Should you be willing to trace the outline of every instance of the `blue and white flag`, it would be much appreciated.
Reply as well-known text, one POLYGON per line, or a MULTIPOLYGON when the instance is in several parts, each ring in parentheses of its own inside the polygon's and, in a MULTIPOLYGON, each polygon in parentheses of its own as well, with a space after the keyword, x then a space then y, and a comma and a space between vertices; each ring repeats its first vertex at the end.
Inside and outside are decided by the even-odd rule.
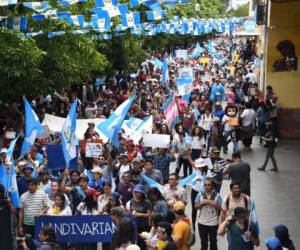
POLYGON ((255 202, 253 201, 251 201, 251 209, 249 219, 249 227, 251 222, 252 223, 256 226, 257 234, 260 234, 260 232, 258 220, 256 209, 255 202))
POLYGON ((59 3, 58 4, 59 6, 68 7, 74 4, 79 3, 85 3, 88 1, 86 0, 62 0, 57 2, 59 3))
POLYGON ((10 29, 18 31, 25 31, 27 27, 27 18, 24 16, 9 16, 6 21, 7 23, 7 29, 10 29))
POLYGON ((72 15, 68 16, 67 18, 65 18, 68 22, 69 23, 72 25, 80 26, 83 27, 85 26, 84 15, 72 15))
POLYGON ((165 87, 166 83, 168 83, 169 79, 169 73, 167 59, 167 55, 165 52, 162 65, 162 74, 161 83, 163 87, 164 85, 165 87))
POLYGON ((148 185, 152 188, 156 188, 162 193, 160 194, 164 194, 164 190, 163 186, 151 178, 150 178, 144 174, 143 175, 142 174, 143 178, 148 185))
POLYGON ((0 184, 5 188, 6 188, 8 181, 8 176, 6 170, 6 168, 3 162, 0 165, 0 184))
POLYGON ((136 25, 140 24, 140 12, 131 12, 129 13, 125 13, 121 15, 121 19, 122 23, 123 26, 129 28, 134 27, 136 25))
POLYGON ((8 160, 11 161, 12 159, 13 154, 16 143, 19 138, 19 136, 17 136, 14 140, 10 142, 9 148, 7 150, 6 155, 8 160))
POLYGON ((50 7, 49 3, 47 2, 24 2, 21 4, 27 8, 31 9, 39 13, 43 12, 49 9, 50 7))
POLYGON ((33 145, 37 136, 41 135, 45 132, 40 122, 38 117, 25 97, 24 101, 25 109, 25 136, 21 149, 20 158, 21 158, 26 154, 27 154, 33 145))
POLYGON ((135 144, 138 144, 140 140, 145 133, 150 133, 152 132, 153 120, 152 116, 148 117, 143 120, 137 118, 131 117, 128 121, 124 122, 122 127, 124 130, 127 137, 133 140, 135 144))
POLYGON ((76 119, 77 113, 76 115, 77 107, 77 100, 75 100, 72 105, 67 116, 62 129, 61 134, 61 142, 63 150, 64 156, 66 162, 66 166, 69 167, 70 165, 70 161, 75 158, 76 158, 77 155, 76 150, 77 150, 76 145, 76 137, 75 133, 76 127, 76 119))
POLYGON ((128 12, 128 9, 127 4, 121 4, 116 6, 114 5, 107 5, 103 7, 98 7, 90 9, 90 11, 98 15, 99 16, 104 16, 103 12, 106 12, 108 14, 109 18, 112 18, 128 12))
POLYGON ((9 176, 8 189, 8 193, 10 197, 12 204, 15 208, 19 208, 20 206, 20 201, 18 189, 17 183, 17 179, 16 172, 13 160, 11 160, 10 171, 9 176))
POLYGON ((197 43, 196 47, 193 51, 191 56, 194 58, 200 57, 202 53, 203 53, 205 49, 201 47, 199 47, 201 46, 197 43))
POLYGON ((179 181, 179 185, 183 187, 187 185, 191 185, 198 177, 198 173, 194 172, 192 174, 180 180, 179 181))
POLYGON ((117 6, 118 4, 118 0, 97 0, 95 1, 96 3, 96 7, 100 7, 113 6, 111 5, 117 6))
POLYGON ((146 12, 147 18, 147 20, 151 21, 160 20, 166 15, 166 11, 164 10, 161 10, 157 11, 148 11, 146 12))
POLYGON ((110 28, 110 18, 108 14, 108 12, 104 11, 98 11, 96 15, 92 15, 92 19, 91 24, 92 28, 97 30, 101 32, 108 31, 110 28))
POLYGON ((64 35, 66 32, 64 31, 59 31, 55 32, 49 32, 47 36, 50 40, 51 39, 55 37, 56 36, 64 35))
POLYGON ((13 5, 17 4, 18 1, 16 0, 0 0, 0 6, 4 6, 13 5))
POLYGON ((158 60, 160 59, 155 58, 154 60, 146 60, 153 65, 154 65, 154 68, 157 69, 157 68, 161 69, 163 65, 162 61, 158 60))
POLYGON ((42 21, 48 19, 56 19, 58 15, 57 16, 57 11, 55 10, 49 10, 44 13, 34 14, 32 15, 32 19, 36 21, 42 21))
POLYGON ((111 114, 109 118, 99 124, 97 127, 104 135, 112 141, 116 148, 119 148, 120 144, 119 143, 118 137, 118 133, 121 128, 127 114, 133 102, 134 102, 135 96, 132 96, 125 101, 111 114))

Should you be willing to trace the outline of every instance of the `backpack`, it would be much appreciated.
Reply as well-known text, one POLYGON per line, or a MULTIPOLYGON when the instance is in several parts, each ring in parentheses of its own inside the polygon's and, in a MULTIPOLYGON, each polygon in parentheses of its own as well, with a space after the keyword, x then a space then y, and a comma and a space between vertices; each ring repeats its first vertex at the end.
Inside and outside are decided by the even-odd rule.
MULTIPOLYGON (((241 194, 243 198, 245 206, 246 213, 248 216, 248 201, 247 196, 246 196, 243 194, 241 194)), ((225 205, 226 203, 226 208, 228 211, 230 201, 230 197, 232 196, 228 196, 227 195, 226 200, 225 205)))
MULTIPOLYGON (((210 197, 210 201, 211 199, 213 201, 217 195, 217 192, 215 191, 214 190, 210 197)), ((201 192, 201 197, 202 195, 203 199, 208 199, 206 193, 205 192, 201 192)), ((220 210, 219 210, 215 208, 216 211, 218 216, 220 215, 220 210)), ((201 214, 201 210, 200 208, 200 212, 201 214)))
POLYGON ((196 240, 195 232, 192 225, 190 225, 190 228, 189 237, 185 244, 189 247, 191 247, 195 244, 196 240))

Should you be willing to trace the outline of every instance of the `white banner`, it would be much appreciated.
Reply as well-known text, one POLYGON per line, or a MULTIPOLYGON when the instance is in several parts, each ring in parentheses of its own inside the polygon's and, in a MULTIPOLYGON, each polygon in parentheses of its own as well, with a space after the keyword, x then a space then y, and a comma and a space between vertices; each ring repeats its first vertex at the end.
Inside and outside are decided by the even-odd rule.
POLYGON ((86 157, 99 157, 102 153, 101 144, 99 143, 87 143, 86 145, 86 149, 85 151, 86 157))
POLYGON ((144 134, 143 137, 143 146, 146 147, 164 148, 169 148, 170 144, 170 135, 158 134, 144 134))

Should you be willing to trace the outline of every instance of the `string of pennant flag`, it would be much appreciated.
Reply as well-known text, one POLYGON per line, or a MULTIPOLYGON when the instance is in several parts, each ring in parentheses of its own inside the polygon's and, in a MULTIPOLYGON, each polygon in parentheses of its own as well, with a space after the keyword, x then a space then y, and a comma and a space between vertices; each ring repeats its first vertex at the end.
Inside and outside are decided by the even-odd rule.
MULTIPOLYGON (((146 15, 148 22, 141 23, 141 13, 129 10, 127 4, 119 4, 117 0, 95 0, 95 6, 89 10, 91 14, 88 22, 84 15, 72 15, 70 11, 59 11, 52 8, 49 2, 22 2, 23 6, 35 12, 31 15, 32 21, 40 22, 49 19, 54 19, 63 20, 70 24, 79 28, 78 30, 72 30, 72 34, 83 34, 88 33, 91 29, 100 34, 100 38, 105 39, 110 39, 113 30, 117 36, 122 36, 128 28, 131 34, 136 35, 140 35, 153 36, 161 33, 174 34, 182 34, 199 35, 212 32, 213 31, 221 33, 227 32, 232 33, 235 27, 243 25, 247 18, 235 18, 213 19, 204 20, 192 18, 193 19, 180 18, 176 16, 169 20, 164 19, 167 11, 162 9, 162 5, 170 8, 178 4, 186 4, 189 0, 130 0, 130 4, 132 8, 142 4, 150 8, 152 10, 146 11, 146 15), (113 25, 112 18, 120 16, 121 23, 112 28, 113 25), (160 23, 152 21, 161 21, 160 23)), ((17 17, 15 16, 9 16, 5 17, 0 17, 0 27, 10 29, 22 32, 26 32, 28 28, 27 23, 28 17, 24 16, 17 17)), ((77 3, 86 3, 88 0, 62 0, 57 2, 59 6, 67 7, 77 3)), ((23 37, 32 37, 42 35, 44 31, 36 31, 32 32, 19 34, 23 37)), ((17 0, 0 0, 0 6, 4 6, 17 4, 17 0)), ((66 34, 65 30, 47 33, 49 38, 56 36, 66 34)))

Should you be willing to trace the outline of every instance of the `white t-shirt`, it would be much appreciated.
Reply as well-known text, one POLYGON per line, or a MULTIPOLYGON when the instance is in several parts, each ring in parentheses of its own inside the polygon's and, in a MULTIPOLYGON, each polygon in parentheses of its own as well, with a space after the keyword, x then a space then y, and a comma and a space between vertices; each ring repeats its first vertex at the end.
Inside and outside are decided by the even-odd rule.
POLYGON ((47 211, 47 215, 56 216, 72 216, 72 211, 70 207, 68 206, 67 206, 58 214, 54 214, 53 211, 54 206, 53 206, 47 211))
POLYGON ((224 126, 224 131, 227 131, 228 132, 233 130, 234 128, 234 126, 232 126, 228 125, 228 121, 230 118, 229 116, 225 115, 224 115, 222 119, 222 123, 224 126))
POLYGON ((87 207, 86 207, 84 202, 82 202, 78 205, 77 210, 81 212, 81 215, 99 215, 99 211, 97 209, 93 208, 91 212, 87 210, 87 207))
POLYGON ((201 120, 200 118, 198 126, 204 129, 203 130, 209 131, 213 123, 213 117, 212 113, 207 116, 205 113, 201 116, 201 120))
POLYGON ((254 110, 252 109, 245 109, 242 113, 240 117, 242 118, 242 126, 245 127, 250 126, 255 121, 256 115, 254 110))
POLYGON ((192 139, 190 146, 191 149, 202 149, 204 147, 205 143, 204 137, 201 137, 199 140, 199 136, 193 136, 192 139))

